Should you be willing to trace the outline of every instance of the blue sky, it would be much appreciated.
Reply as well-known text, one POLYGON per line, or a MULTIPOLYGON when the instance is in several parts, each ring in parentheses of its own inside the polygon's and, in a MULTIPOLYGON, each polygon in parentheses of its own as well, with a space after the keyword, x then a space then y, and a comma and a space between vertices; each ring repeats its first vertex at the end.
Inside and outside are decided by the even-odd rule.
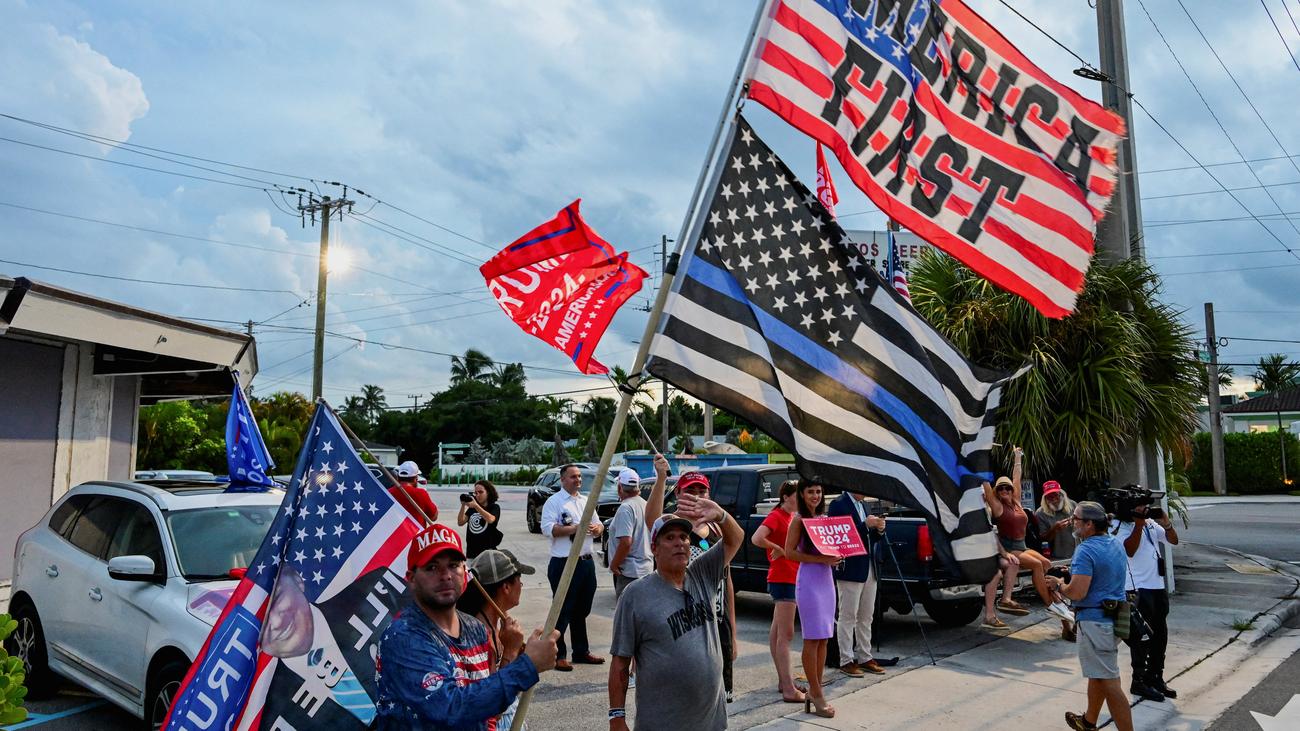
MULTIPOLYGON (((435 252, 350 219, 333 227, 334 239, 362 268, 330 277, 329 329, 367 340, 327 343, 326 397, 337 403, 364 383, 383 385, 394 406, 447 385, 448 358, 380 347, 385 342, 455 354, 476 346, 498 360, 528 363, 534 393, 590 388, 602 382, 577 376, 563 355, 522 334, 487 298, 475 264, 579 196, 589 223, 648 270, 656 271, 659 235, 675 236, 753 9, 753 3, 543 1, 343 4, 0 1, 0 69, 0 111, 101 136, 252 167, 240 174, 259 180, 306 185, 290 175, 344 181, 427 221, 381 206, 369 213, 435 252)), ((0 259, 130 278, 278 290, 274 293, 231 292, 124 282, 2 263, 0 273, 30 277, 168 313, 211 320, 260 321, 289 309, 259 330, 260 389, 310 389, 310 335, 269 326, 311 326, 311 308, 294 306, 314 288, 317 235, 256 190, 133 169, 106 160, 206 174, 0 118, 0 137, 88 155, 89 160, 0 140, 0 259), (73 220, 14 207, 19 206, 244 245, 240 248, 73 220)), ((1200 330, 1202 302, 1216 301, 1220 335, 1300 340, 1300 264, 1283 247, 1300 248, 1300 229, 1275 214, 1300 210, 1296 185, 1246 190, 1235 194, 1275 232, 1250 219, 1175 225, 1168 223, 1247 215, 1227 194, 1164 197, 1218 188, 1208 175, 1193 164, 1149 119, 1139 114, 1135 125, 1148 254, 1166 278, 1166 294, 1200 330)), ((1300 150, 1292 118, 1300 74, 1259 3, 1183 0, 1282 144, 1275 142, 1210 53, 1176 0, 1143 0, 1245 158, 1269 158, 1300 150)), ((1136 0, 1126 2, 1134 93, 1205 164, 1241 160, 1184 77, 1136 0)), ((1078 62, 995 0, 969 2, 1041 66, 1094 99, 1098 86, 1070 74, 1078 62)), ((1095 27, 1087 0, 1008 0, 1092 63, 1097 57, 1095 27)), ((745 111, 757 130, 811 184, 813 143, 752 103, 745 111)), ((629 365, 646 316, 629 305, 618 317, 596 354, 605 364, 629 365)), ((838 210, 849 228, 882 228, 883 220, 833 163, 842 199, 838 210)), ((1232 341, 1222 352, 1227 361, 1253 360, 1268 351, 1300 353, 1300 345, 1232 341)), ((1300 167, 1282 158, 1254 164, 1254 174, 1265 184, 1300 181, 1300 167)), ((1265 0, 1291 48, 1300 53, 1300 38, 1280 0, 1265 0)), ((1211 168, 1228 187, 1259 185, 1245 164, 1211 168)), ((1285 7, 1300 21, 1300 0, 1285 0, 1285 7)))

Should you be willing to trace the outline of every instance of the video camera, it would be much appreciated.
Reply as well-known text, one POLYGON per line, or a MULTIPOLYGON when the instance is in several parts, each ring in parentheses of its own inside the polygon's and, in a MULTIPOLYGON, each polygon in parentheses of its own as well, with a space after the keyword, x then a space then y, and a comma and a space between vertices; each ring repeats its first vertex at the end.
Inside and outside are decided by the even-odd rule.
MULTIPOLYGON (((1137 516, 1134 510, 1144 506, 1151 506, 1158 500, 1164 496, 1164 492, 1154 491, 1135 484, 1117 488, 1107 488, 1100 493, 1101 501, 1107 512, 1113 514, 1117 520, 1124 522, 1133 522, 1137 516)), ((1162 515, 1160 508, 1149 508, 1145 517, 1155 519, 1162 515)))

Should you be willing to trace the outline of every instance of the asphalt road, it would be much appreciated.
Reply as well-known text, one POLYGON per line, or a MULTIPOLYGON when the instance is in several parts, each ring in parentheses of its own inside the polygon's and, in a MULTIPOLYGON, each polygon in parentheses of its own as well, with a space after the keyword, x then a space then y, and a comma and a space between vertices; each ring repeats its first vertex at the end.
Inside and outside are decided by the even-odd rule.
POLYGON ((1177 523, 1182 538, 1198 543, 1222 546, 1243 552, 1300 564, 1300 540, 1295 529, 1300 523, 1300 503, 1286 503, 1243 503, 1197 506, 1190 512, 1191 526, 1185 529, 1177 523))
MULTIPOLYGON (((1209 726, 1208 731, 1260 731, 1261 727, 1265 729, 1295 729, 1300 722, 1300 690, 1295 679, 1300 676, 1300 651, 1287 659, 1246 695, 1234 704, 1209 726), (1272 718, 1272 724, 1263 727, 1251 712, 1272 718)), ((1284 624, 1289 629, 1300 629, 1300 616, 1284 624)), ((1261 723, 1269 723, 1270 718, 1265 718, 1261 723)))
MULTIPOLYGON (((1237 550, 1300 562, 1300 542, 1295 539, 1294 526, 1300 523, 1300 504, 1282 505, 1212 505, 1192 511, 1192 527, 1183 531, 1185 540, 1229 546, 1237 550)), ((791 710, 780 703, 766 641, 773 603, 766 595, 742 593, 737 596, 739 655, 735 671, 736 702, 729 708, 731 726, 743 728, 761 724, 791 710)), ((536 731, 608 728, 602 711, 606 706, 606 667, 579 666, 573 673, 546 673, 536 691, 529 717, 529 726, 536 731)), ((887 613, 876 628, 876 638, 882 645, 876 654, 882 658, 899 657, 905 666, 928 662, 927 644, 939 659, 997 639, 998 635, 980 630, 977 623, 957 629, 943 629, 925 619, 921 609, 918 616, 887 613)), ((525 490, 506 489, 502 493, 504 546, 539 572, 526 578, 522 604, 511 613, 526 627, 541 626, 549 606, 550 592, 545 576, 547 545, 545 538, 528 533, 524 521, 525 490)), ((34 718, 14 728, 53 731, 91 728, 112 731, 141 728, 139 720, 71 684, 54 699, 27 704, 34 718)), ((588 627, 595 653, 608 654, 614 602, 609 572, 598 568, 599 588, 588 627)), ((432 492, 443 522, 454 524, 458 507, 457 490, 439 487, 432 492)), ((834 671, 826 672, 830 700, 879 679, 850 680, 834 671)), ((1045 617, 1040 608, 1026 618, 1002 617, 1016 629, 1045 617)), ((799 641, 797 636, 792 648, 792 663, 799 673, 799 641)), ((1035 605, 1037 601, 1025 596, 1022 600, 1035 605)))

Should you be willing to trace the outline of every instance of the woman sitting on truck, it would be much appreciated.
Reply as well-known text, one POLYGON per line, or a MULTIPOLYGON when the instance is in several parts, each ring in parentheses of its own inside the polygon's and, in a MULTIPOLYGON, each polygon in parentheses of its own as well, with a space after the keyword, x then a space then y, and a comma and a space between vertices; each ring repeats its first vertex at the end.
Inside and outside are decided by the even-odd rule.
POLYGON ((786 557, 784 546, 794 514, 798 512, 798 481, 790 480, 781 484, 779 491, 779 504, 769 512, 751 538, 752 545, 767 551, 769 563, 767 575, 767 588, 775 604, 769 635, 770 652, 778 675, 778 687, 785 703, 805 703, 805 691, 794 683, 789 652, 794 632, 796 609, 796 580, 799 564, 786 557))
MULTIPOLYGON (((1011 477, 999 476, 994 487, 984 484, 985 498, 997 526, 998 537, 1004 550, 1023 568, 1030 570, 1034 587, 1049 612, 1061 619, 1063 640, 1074 641, 1075 634, 1070 609, 1048 589, 1045 577, 1051 562, 1038 552, 1027 547, 1025 537, 1029 515, 1021 506, 1019 492, 1023 451, 1018 447, 1013 447, 1013 468, 1011 477)), ((1015 614, 1023 613, 1026 609, 1013 599, 1009 591, 1004 591, 1004 595, 997 605, 1000 610, 1015 614)))
POLYGON ((835 634, 836 593, 831 566, 839 561, 839 557, 822 555, 816 552, 803 526, 803 521, 823 515, 825 511, 823 487, 817 480, 801 479, 798 483, 797 515, 793 516, 784 547, 785 556, 799 564, 796 586, 796 601, 801 619, 803 638, 802 665, 809 684, 804 710, 825 718, 835 717, 835 709, 827 704, 823 694, 822 677, 825 665, 828 640, 835 634))

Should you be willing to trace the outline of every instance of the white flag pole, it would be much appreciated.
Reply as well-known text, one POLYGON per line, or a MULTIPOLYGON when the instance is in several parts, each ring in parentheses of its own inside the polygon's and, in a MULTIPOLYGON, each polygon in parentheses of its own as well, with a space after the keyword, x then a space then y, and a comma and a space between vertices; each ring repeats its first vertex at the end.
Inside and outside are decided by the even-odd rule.
MULTIPOLYGON (((601 490, 629 412, 636 384, 641 380, 651 341, 656 332, 676 270, 676 262, 688 241, 687 235, 693 232, 699 205, 699 199, 712 170, 720 174, 717 159, 723 140, 729 148, 734 129, 734 107, 737 97, 761 50, 760 37, 765 34, 775 0, 760 0, 751 24, 744 49, 739 60, 712 137, 706 158, 696 182, 677 242, 677 249, 669 261, 637 351, 629 379, 629 389, 623 391, 597 470, 578 525, 589 526, 598 504, 601 490)), ((543 636, 549 635, 556 625, 585 539, 581 540, 575 535, 543 629, 543 636)), ((510 731, 520 731, 524 723, 532 693, 532 688, 522 696, 510 731)))

